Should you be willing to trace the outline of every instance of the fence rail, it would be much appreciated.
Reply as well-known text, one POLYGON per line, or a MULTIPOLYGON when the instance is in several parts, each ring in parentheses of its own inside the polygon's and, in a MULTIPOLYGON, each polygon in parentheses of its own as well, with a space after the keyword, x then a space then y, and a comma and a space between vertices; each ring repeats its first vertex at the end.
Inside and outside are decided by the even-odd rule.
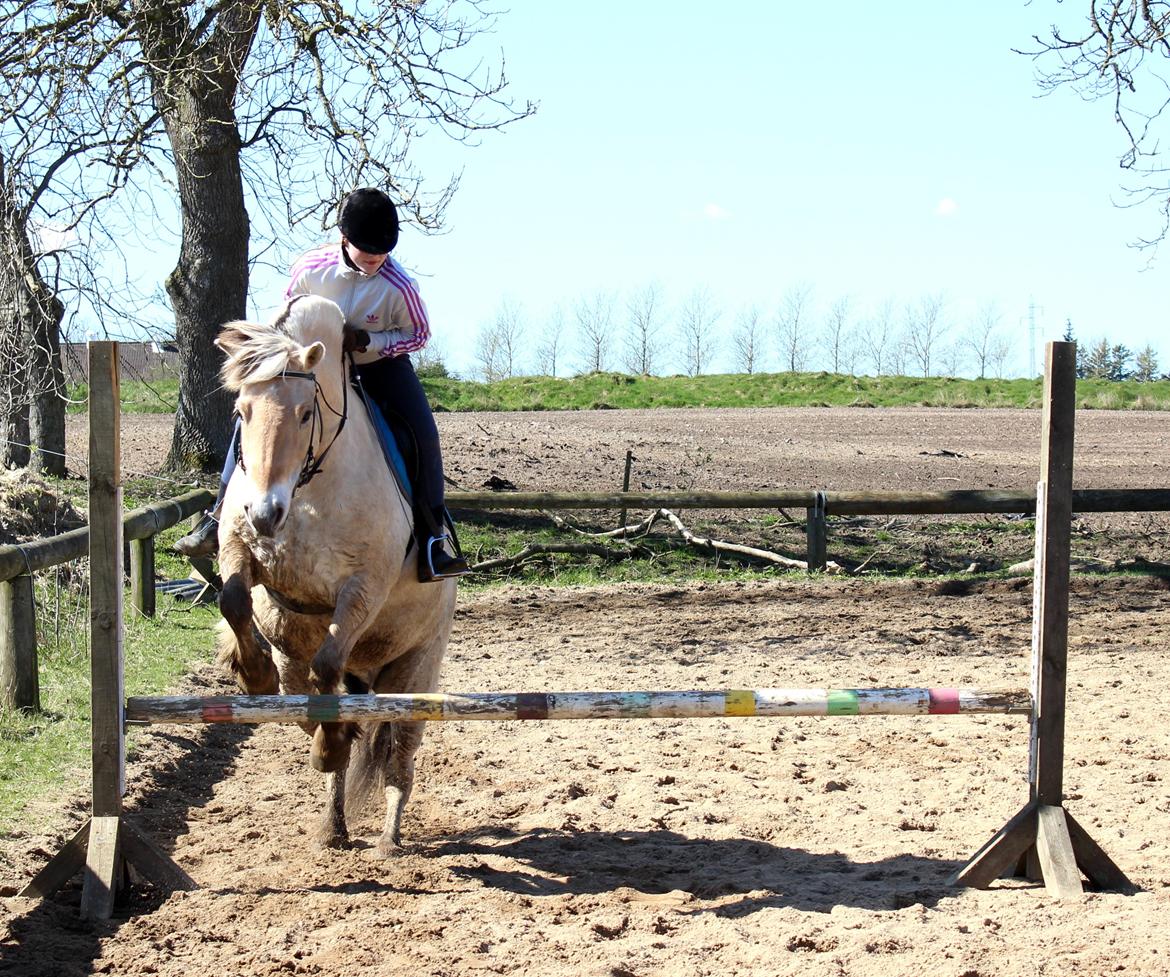
MULTIPOLYGON (((0 708, 39 709, 39 685, 37 657, 35 600, 32 573, 88 555, 90 543, 89 527, 85 526, 59 535, 26 543, 0 546, 0 708)), ((131 605, 147 616, 153 616, 155 592, 154 538, 156 534, 201 511, 213 503, 214 493, 201 488, 176 498, 131 511, 123 518, 123 533, 130 546, 131 605)))

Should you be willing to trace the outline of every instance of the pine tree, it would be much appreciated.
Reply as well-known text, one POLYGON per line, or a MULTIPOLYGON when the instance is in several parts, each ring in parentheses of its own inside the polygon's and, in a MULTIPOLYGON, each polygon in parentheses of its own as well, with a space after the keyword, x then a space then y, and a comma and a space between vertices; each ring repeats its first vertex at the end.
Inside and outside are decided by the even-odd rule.
POLYGON ((1149 343, 1137 354, 1135 361, 1135 369, 1132 375, 1134 379, 1140 382, 1152 382, 1158 375, 1158 367, 1157 354, 1149 343))

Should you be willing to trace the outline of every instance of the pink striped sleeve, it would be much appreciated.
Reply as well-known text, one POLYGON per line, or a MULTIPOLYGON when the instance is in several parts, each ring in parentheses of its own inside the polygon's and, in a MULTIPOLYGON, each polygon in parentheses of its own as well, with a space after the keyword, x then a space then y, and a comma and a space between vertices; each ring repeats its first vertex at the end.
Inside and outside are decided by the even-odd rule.
POLYGON ((392 344, 383 351, 382 356, 395 356, 414 352, 424 348, 430 336, 429 321, 425 307, 416 285, 402 270, 397 264, 388 260, 379 273, 399 292, 411 328, 411 336, 397 343, 392 344))

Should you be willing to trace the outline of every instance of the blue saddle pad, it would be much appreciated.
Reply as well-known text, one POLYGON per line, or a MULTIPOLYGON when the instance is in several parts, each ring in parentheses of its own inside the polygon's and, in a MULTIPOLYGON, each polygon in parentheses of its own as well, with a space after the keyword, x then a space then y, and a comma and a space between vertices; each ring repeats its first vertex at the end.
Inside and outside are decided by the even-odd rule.
POLYGON ((397 438, 378 405, 369 397, 364 395, 363 390, 361 398, 365 404, 371 421, 377 434, 384 458, 392 474, 398 483, 408 504, 413 504, 413 488, 405 459, 397 438))

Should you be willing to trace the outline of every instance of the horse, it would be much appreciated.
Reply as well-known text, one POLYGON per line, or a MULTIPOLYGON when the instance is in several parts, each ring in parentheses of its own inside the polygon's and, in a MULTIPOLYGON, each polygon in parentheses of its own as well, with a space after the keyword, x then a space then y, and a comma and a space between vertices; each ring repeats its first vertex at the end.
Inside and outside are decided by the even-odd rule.
MULTIPOLYGON (((454 614, 456 583, 451 579, 421 584, 416 574, 411 507, 387 465, 367 411, 354 408, 343 350, 344 315, 334 302, 315 296, 296 296, 267 324, 238 321, 224 325, 214 343, 227 355, 219 375, 225 388, 235 393, 239 423, 237 464, 224 496, 219 529, 221 588, 220 659, 233 670, 240 688, 247 694, 336 694, 342 691, 435 692, 454 614)), ((347 802, 351 811, 381 788, 387 811, 376 851, 387 858, 401 848, 401 819, 413 785, 415 755, 423 736, 423 722, 376 724, 319 723, 303 726, 311 734, 310 765, 325 774, 326 806, 315 840, 324 848, 348 847, 347 802)))

